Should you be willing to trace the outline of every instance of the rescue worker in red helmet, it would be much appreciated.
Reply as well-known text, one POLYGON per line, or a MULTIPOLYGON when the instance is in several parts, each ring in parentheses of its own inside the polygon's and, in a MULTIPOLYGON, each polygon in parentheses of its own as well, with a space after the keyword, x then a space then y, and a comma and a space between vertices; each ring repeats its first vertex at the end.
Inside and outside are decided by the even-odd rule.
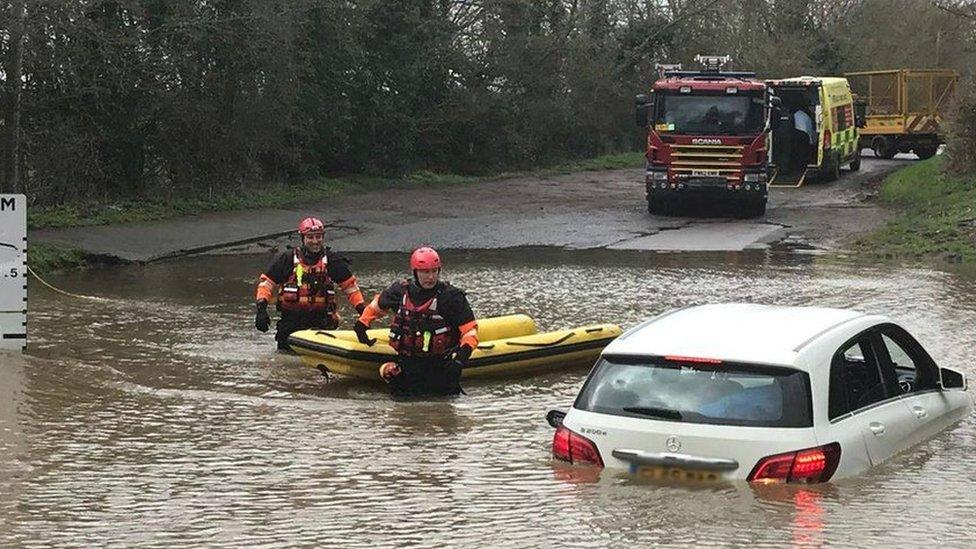
POLYGON ((420 247, 413 252, 410 259, 413 278, 395 282, 372 300, 360 316, 354 328, 360 342, 372 346, 376 340, 369 338, 366 331, 373 321, 387 312, 394 312, 390 330, 389 343, 398 353, 398 361, 384 363, 380 368, 380 376, 390 383, 395 395, 413 395, 426 394, 453 395, 461 392, 460 379, 462 369, 478 344, 476 320, 464 292, 440 279, 441 261, 436 251, 428 247, 420 247))
POLYGON ((365 309, 365 300, 350 269, 347 260, 334 254, 330 248, 324 246, 324 223, 317 218, 307 217, 300 222, 298 232, 301 239, 301 246, 278 254, 267 269, 260 277, 256 292, 256 307, 255 328, 265 333, 270 327, 269 303, 276 302, 281 315, 276 327, 276 339, 279 350, 290 350, 287 341, 289 335, 296 331, 309 328, 334 329, 340 324, 337 310, 336 289, 341 290, 359 314, 365 309))

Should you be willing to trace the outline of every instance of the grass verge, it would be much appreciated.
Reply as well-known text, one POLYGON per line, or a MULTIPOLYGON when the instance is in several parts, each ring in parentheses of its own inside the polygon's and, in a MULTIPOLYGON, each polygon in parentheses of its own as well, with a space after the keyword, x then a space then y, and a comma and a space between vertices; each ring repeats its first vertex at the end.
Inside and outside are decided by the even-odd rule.
POLYGON ((41 275, 57 270, 82 268, 88 266, 88 256, 83 252, 79 250, 40 244, 31 244, 28 250, 28 266, 41 275))
POLYGON ((895 258, 912 258, 935 256, 959 262, 971 262, 976 260, 976 174, 960 177, 942 173, 942 157, 938 156, 928 160, 916 163, 890 175, 885 179, 879 192, 879 199, 885 205, 895 208, 900 214, 884 226, 861 238, 854 244, 858 250, 881 256, 895 258))
POLYGON ((232 192, 205 198, 161 198, 119 201, 114 203, 80 202, 48 207, 33 207, 28 210, 28 229, 62 228, 153 221, 206 212, 231 211, 286 206, 311 200, 326 199, 352 192, 373 190, 396 186, 428 187, 457 185, 517 176, 546 176, 588 171, 636 167, 642 166, 644 153, 635 152, 610 155, 570 162, 535 170, 476 177, 420 171, 401 179, 389 179, 361 176, 341 178, 322 178, 295 185, 277 185, 232 192))

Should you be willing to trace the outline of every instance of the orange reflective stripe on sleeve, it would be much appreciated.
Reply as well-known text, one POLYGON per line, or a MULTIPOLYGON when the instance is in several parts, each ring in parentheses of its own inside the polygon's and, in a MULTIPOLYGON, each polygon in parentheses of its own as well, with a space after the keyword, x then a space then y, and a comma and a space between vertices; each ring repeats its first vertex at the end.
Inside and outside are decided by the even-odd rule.
POLYGON ((276 284, 266 275, 262 273, 256 291, 256 300, 261 301, 263 300, 269 303, 273 302, 275 299, 275 294, 276 284))
POLYGON ((476 349, 478 344, 477 331, 477 320, 473 320, 467 323, 466 323, 459 327, 459 331, 461 335, 460 340, 460 345, 467 345, 472 349, 476 349))
POLYGON ((383 316, 385 312, 378 306, 379 298, 378 294, 366 307, 358 320, 367 326, 370 326, 373 321, 383 316))
POLYGON ((340 290, 341 288, 346 295, 347 299, 352 306, 355 307, 364 302, 365 300, 358 286, 356 276, 350 276, 349 278, 339 284, 340 290))
POLYGON ((339 286, 347 295, 355 292, 359 291, 357 280, 355 276, 351 276, 340 283, 339 282, 339 286))
POLYGON ((349 302, 354 308, 358 306, 365 301, 365 299, 360 291, 357 291, 346 296, 349 302))

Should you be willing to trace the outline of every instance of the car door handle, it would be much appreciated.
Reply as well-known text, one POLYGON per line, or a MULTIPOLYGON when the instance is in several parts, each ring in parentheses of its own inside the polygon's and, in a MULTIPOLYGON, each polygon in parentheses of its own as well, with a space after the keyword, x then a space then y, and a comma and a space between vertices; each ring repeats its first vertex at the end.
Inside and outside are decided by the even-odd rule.
POLYGON ((924 408, 920 406, 916 406, 912 407, 913 414, 915 414, 917 418, 922 419, 926 417, 927 417, 927 410, 924 408))
POLYGON ((877 422, 873 422, 869 424, 869 428, 875 436, 883 436, 886 427, 882 424, 877 422))

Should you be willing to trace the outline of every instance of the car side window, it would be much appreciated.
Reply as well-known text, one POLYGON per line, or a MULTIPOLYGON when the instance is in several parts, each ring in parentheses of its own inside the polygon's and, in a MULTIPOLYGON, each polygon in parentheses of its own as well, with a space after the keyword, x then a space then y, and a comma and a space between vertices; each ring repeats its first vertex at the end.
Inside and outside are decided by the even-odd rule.
POLYGON ((896 378, 900 393, 905 394, 936 388, 938 377, 938 371, 934 363, 921 347, 918 342, 902 329, 894 325, 882 326, 881 340, 883 344, 881 361, 890 363, 896 378))
POLYGON ((832 419, 888 398, 889 394, 881 374, 878 360, 871 343, 871 332, 865 332, 847 343, 836 352, 831 364, 830 382, 828 402, 828 417, 832 419))
POLYGON ((904 349, 888 336, 883 334, 882 341, 887 352, 890 358, 891 363, 897 377, 899 388, 902 393, 909 393, 916 389, 916 368, 915 363, 904 349))

